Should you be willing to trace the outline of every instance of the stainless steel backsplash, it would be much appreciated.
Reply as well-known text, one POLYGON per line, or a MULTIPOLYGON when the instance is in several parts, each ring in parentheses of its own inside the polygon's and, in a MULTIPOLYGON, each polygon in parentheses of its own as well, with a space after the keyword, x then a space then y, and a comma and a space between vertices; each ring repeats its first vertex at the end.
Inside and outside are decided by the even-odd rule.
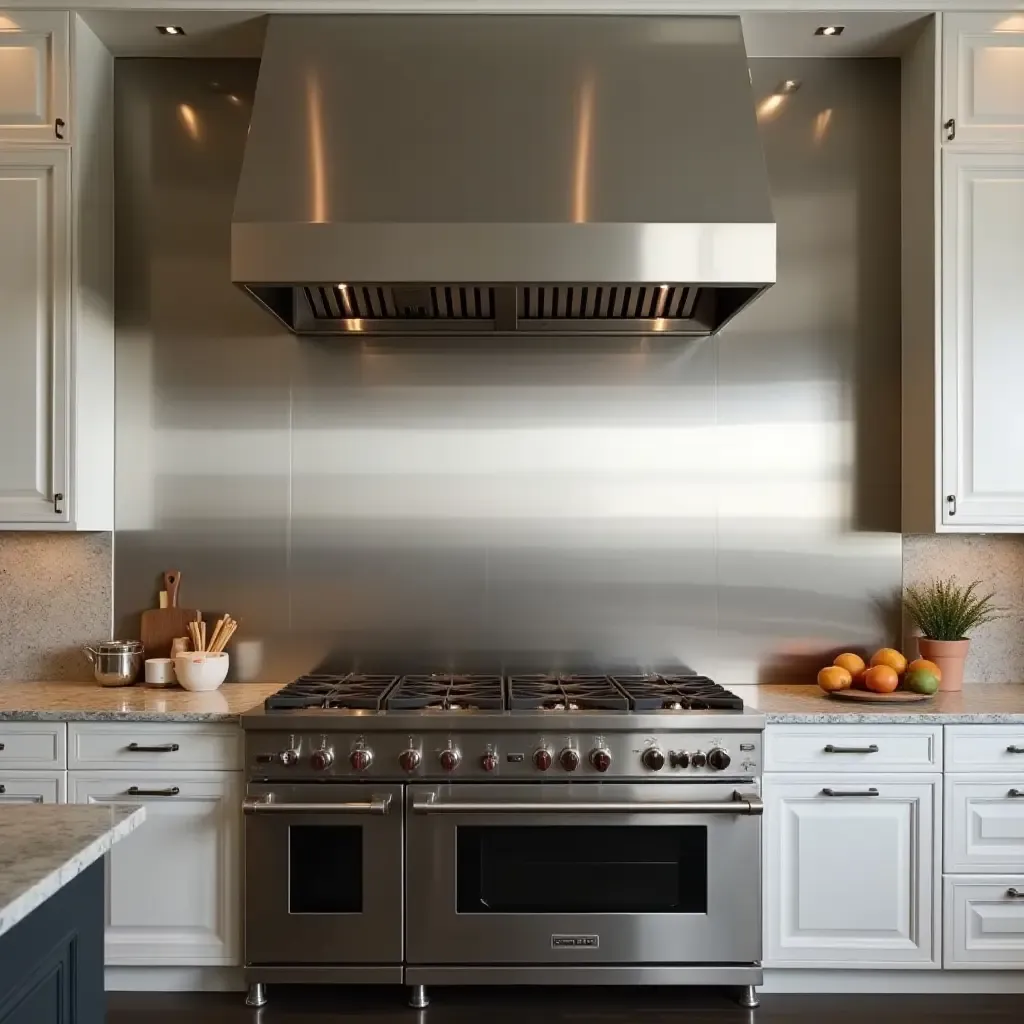
MULTIPOLYGON (((762 131, 779 229, 779 283, 716 338, 703 343, 505 339, 310 342, 282 332, 229 282, 229 224, 257 69, 252 61, 122 60, 117 63, 117 527, 115 539, 115 623, 126 636, 155 599, 159 572, 182 570, 182 604, 231 613, 241 622, 234 669, 241 678, 283 679, 319 664, 570 664, 686 662, 728 684, 802 678, 824 650, 896 639, 901 565, 899 524, 900 332, 899 65, 894 60, 752 60, 755 95, 762 101, 782 78, 799 78, 803 87, 780 105, 762 105, 762 131)), ((643 139, 635 139, 637 182, 643 188, 643 139)))

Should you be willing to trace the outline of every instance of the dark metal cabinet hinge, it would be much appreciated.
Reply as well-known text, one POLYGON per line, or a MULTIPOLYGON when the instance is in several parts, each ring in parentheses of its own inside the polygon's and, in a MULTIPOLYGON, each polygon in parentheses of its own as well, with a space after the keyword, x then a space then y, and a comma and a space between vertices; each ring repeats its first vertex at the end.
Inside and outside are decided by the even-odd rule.
POLYGON ((64 511, 60 504, 64 501, 64 494, 60 492, 54 494, 53 500, 54 510, 54 514, 62 514, 64 511))
POLYGON ((947 132, 946 141, 954 141, 956 133, 956 123, 954 118, 950 118, 944 122, 943 127, 947 132))
POLYGON ((957 507, 955 494, 950 494, 946 496, 946 500, 949 510, 949 516, 955 516, 956 514, 957 507))

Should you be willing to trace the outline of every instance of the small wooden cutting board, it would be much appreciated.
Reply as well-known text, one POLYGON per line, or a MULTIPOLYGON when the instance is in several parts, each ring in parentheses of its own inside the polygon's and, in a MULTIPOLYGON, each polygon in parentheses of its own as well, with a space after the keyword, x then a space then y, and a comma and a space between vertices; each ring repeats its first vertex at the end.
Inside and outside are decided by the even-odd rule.
POLYGON ((168 657, 173 639, 180 636, 188 636, 188 622, 199 620, 200 612, 196 609, 185 609, 177 607, 180 573, 174 569, 164 573, 164 587, 168 596, 168 608, 147 609, 141 615, 141 641, 144 647, 146 658, 168 657))
POLYGON ((930 700, 934 695, 920 694, 907 691, 894 691, 890 693, 879 693, 863 690, 847 689, 828 693, 827 696, 843 700, 866 703, 910 703, 930 700))

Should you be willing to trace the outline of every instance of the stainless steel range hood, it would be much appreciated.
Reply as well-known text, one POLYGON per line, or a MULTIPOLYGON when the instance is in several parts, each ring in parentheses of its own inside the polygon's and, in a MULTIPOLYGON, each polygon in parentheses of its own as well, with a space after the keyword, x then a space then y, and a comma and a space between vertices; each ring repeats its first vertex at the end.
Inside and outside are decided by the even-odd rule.
POLYGON ((736 17, 271 16, 232 224, 232 278, 292 330, 300 334, 389 333, 713 333, 775 280, 776 239, 740 24, 736 17))

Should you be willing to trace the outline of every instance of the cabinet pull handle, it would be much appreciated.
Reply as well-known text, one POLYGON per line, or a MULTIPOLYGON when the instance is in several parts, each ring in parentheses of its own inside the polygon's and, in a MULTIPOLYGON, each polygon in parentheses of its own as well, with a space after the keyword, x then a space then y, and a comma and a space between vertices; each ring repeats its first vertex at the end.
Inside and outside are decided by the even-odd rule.
POLYGON ((66 122, 61 118, 57 118, 55 121, 55 135, 58 140, 65 140, 64 130, 66 126, 66 122))
MULTIPOLYGON (((1006 752, 1012 754, 1024 754, 1024 747, 1013 745, 1011 745, 1006 748, 1006 752)), ((0 749, 2 749, 2 745, 0 745, 0 749)))
POLYGON ((0 784, 0 794, 6 793, 6 786, 2 784, 0 784))
POLYGON ((143 789, 137 786, 131 786, 126 791, 126 795, 137 796, 173 797, 180 794, 180 788, 176 786, 169 787, 164 789, 143 789))
POLYGON ((1015 899, 1024 899, 1024 893, 1020 892, 1015 888, 1012 887, 1007 889, 1006 893, 1007 897, 1015 899))
POLYGON ((139 745, 138 743, 132 742, 127 746, 127 750, 133 752, 150 752, 154 753, 175 752, 180 749, 179 743, 169 743, 157 745, 139 745))
POLYGON ((1024 798, 1024 791, 1020 790, 1016 788, 1011 788, 1007 794, 1008 798, 1024 798))
POLYGON ((951 118, 944 122, 943 127, 947 132, 946 141, 954 141, 956 133, 956 124, 954 118, 951 118))
POLYGON ((957 513, 956 494, 950 494, 946 496, 946 501, 949 507, 949 515, 954 517, 957 513))
POLYGON ((821 794, 828 797, 840 798, 843 797, 876 797, 880 795, 879 790, 873 786, 865 790, 859 790, 841 791, 830 788, 822 788, 821 794))
POLYGON ((823 749, 824 753, 837 754, 867 754, 879 752, 879 747, 876 743, 865 747, 844 747, 828 744, 823 749))
POLYGON ((64 494, 59 492, 54 494, 53 500, 54 512, 56 514, 61 514, 63 511, 59 504, 64 500, 64 494))
POLYGON ((3 751, 5 748, 5 743, 0 742, 0 751, 3 751))

